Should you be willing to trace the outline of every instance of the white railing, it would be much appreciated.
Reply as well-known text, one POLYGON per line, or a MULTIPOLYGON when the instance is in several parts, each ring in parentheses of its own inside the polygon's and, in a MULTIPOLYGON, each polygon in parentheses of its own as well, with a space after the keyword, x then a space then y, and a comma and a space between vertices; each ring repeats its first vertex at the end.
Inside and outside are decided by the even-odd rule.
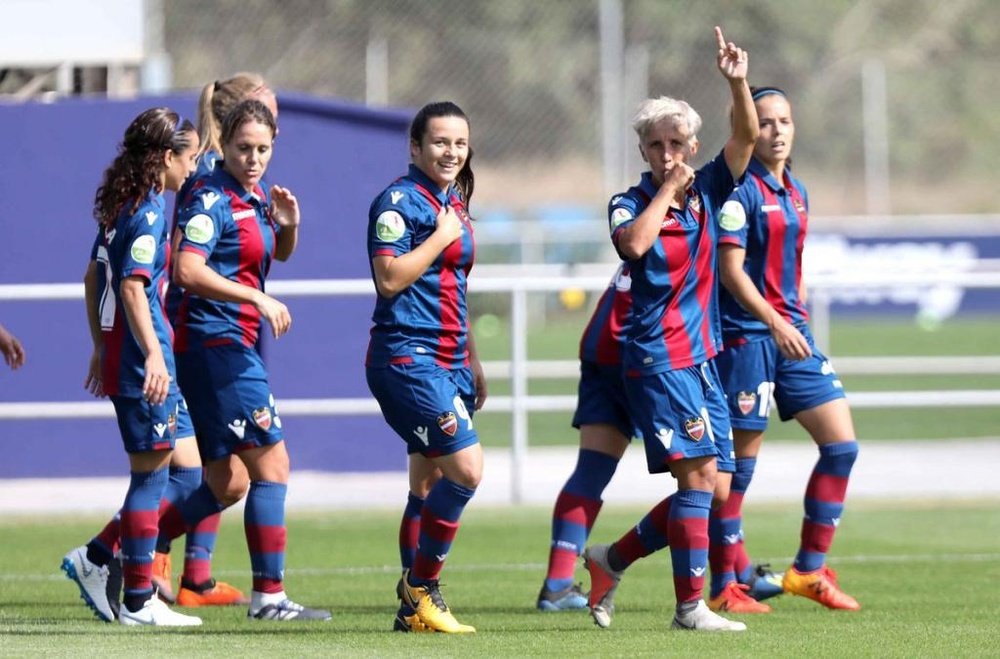
MULTIPOLYGON (((529 362, 527 352, 528 316, 528 293, 556 292, 569 289, 601 291, 607 287, 612 267, 607 265, 608 276, 573 276, 553 274, 528 276, 473 276, 470 281, 470 293, 508 293, 511 297, 511 358, 509 362, 488 363, 490 374, 503 374, 511 379, 511 395, 490 397, 489 411, 509 411, 512 415, 512 500, 516 503, 523 499, 523 468, 528 442, 527 414, 532 411, 570 411, 575 408, 576 396, 527 396, 529 377, 546 377, 545 373, 558 373, 560 377, 576 377, 576 362, 529 362)), ((890 289, 897 286, 928 287, 946 284, 964 288, 1000 289, 1000 272, 954 273, 935 272, 916 274, 885 274, 876 279, 868 275, 841 274, 835 277, 817 277, 809 281, 814 320, 826 328, 816 331, 817 337, 828 336, 828 303, 824 314, 823 303, 835 289, 890 289)), ((837 359, 838 369, 843 372, 890 373, 937 373, 945 366, 950 373, 996 373, 1000 358, 991 356, 956 358, 922 357, 837 359)), ((1000 391, 978 390, 945 391, 851 392, 851 405, 859 407, 1000 406, 1000 391)), ((0 419, 83 418, 113 416, 113 410, 108 402, 23 402, 19 403, 0 403, 0 419)), ((351 295, 374 295, 374 287, 369 279, 347 280, 276 280, 268 283, 269 292, 280 297, 351 295)), ((282 413, 296 415, 338 415, 379 414, 378 405, 371 398, 341 398, 337 399, 286 399, 281 401, 282 413)), ((83 284, 27 284, 23 285, 0 285, 0 300, 61 300, 83 299, 83 284)), ((518 266, 505 266, 505 272, 518 271, 518 266)))

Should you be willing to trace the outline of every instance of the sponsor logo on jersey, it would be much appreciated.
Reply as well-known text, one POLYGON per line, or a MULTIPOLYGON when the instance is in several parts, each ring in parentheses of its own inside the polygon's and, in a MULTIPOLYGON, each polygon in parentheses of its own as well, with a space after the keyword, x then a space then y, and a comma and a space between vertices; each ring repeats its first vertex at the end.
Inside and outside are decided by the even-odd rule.
POLYGON ((699 441, 704 437, 705 431, 705 421, 700 417, 696 417, 685 420, 685 430, 689 437, 695 441, 699 441))
POLYGON ((152 264, 155 256, 156 248, 156 243, 154 238, 150 235, 142 235, 135 239, 130 249, 132 259, 141 264, 152 264))
POLYGON ((748 415, 754 408, 756 406, 757 398, 756 394, 752 392, 740 391, 737 396, 738 407, 743 415, 748 415))
POLYGON ((272 418, 270 408, 266 407, 263 407, 253 410, 252 417, 255 424, 260 428, 265 431, 269 430, 272 424, 272 418))
POLYGON ((381 213, 377 218, 375 230, 377 239, 384 242, 394 242, 402 238, 405 233, 405 224, 401 215, 395 211, 389 210, 381 213))
POLYGON ((761 206, 761 210, 765 212, 780 211, 782 207, 778 204, 765 204, 761 206))
POLYGON ((735 200, 728 200, 722 206, 719 217, 719 224, 722 229, 726 231, 737 231, 743 228, 746 223, 746 213, 744 208, 741 203, 735 200))
POLYGON ((611 225, 613 229, 628 221, 633 219, 633 214, 628 208, 618 207, 612 211, 611 218, 611 225))
POLYGON ((412 431, 417 437, 425 446, 429 446, 428 429, 426 426, 419 426, 412 431))
POLYGON ((229 429, 241 440, 243 440, 245 436, 245 432, 246 422, 244 419, 237 419, 228 424, 229 429))
POLYGON ((673 227, 679 224, 678 220, 669 213, 665 217, 661 223, 661 230, 673 227))
POLYGON ((192 242, 199 244, 206 244, 214 237, 214 223, 208 215, 203 214, 199 214, 192 217, 187 223, 185 229, 185 237, 192 242))
POLYGON ((249 209, 242 210, 232 213, 232 217, 234 221, 239 221, 256 217, 256 212, 253 208, 249 209))
POLYGON ((403 197, 405 193, 401 191, 391 191, 390 194, 390 200, 392 204, 397 204, 403 197))
POLYGON ((443 413, 437 417, 437 423, 442 432, 452 437, 456 434, 458 427, 458 423, 456 415, 452 412, 448 411, 443 413))
POLYGON ((148 224, 151 226, 156 222, 158 215, 153 211, 148 211, 145 215, 148 224))
MULTIPOLYGON (((205 210, 210 210, 215 203, 218 202, 221 197, 219 194, 213 191, 207 191, 200 196, 203 206, 205 210)), ((212 167, 214 170, 214 162, 212 167)))

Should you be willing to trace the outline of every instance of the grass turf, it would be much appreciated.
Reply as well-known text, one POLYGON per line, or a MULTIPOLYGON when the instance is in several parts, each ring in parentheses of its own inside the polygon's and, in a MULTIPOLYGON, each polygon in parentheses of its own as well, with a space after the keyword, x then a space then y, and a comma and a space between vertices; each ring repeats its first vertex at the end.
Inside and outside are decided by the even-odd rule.
MULTIPOLYGON (((388 632, 395 609, 394 585, 399 573, 396 543, 398 512, 296 514, 289 519, 288 592, 303 604, 333 608, 334 620, 328 623, 250 623, 242 608, 200 609, 206 625, 192 630, 129 629, 98 622, 79 600, 77 588, 57 570, 63 552, 91 537, 103 520, 95 517, 0 518, 0 535, 7 550, 0 580, 0 636, 4 655, 78 656, 84 653, 106 656, 139 655, 209 656, 278 653, 288 656, 685 656, 689 655, 906 657, 919 656, 996 656, 1000 635, 992 598, 1000 572, 996 541, 1000 534, 1000 515, 994 502, 950 504, 849 502, 830 558, 843 586, 864 605, 861 613, 830 612, 807 600, 785 596, 773 601, 773 614, 741 617, 750 626, 747 634, 695 634, 668 630, 673 600, 668 555, 664 552, 641 561, 629 569, 616 598, 617 609, 611 630, 598 630, 584 611, 540 614, 532 606, 545 571, 550 517, 544 508, 470 508, 444 574, 444 594, 460 620, 479 627, 475 636, 405 635, 388 632)), ((751 554, 782 569, 796 548, 801 511, 797 506, 755 506, 749 503, 745 522, 751 554)), ((249 587, 248 566, 238 512, 225 515, 215 561, 215 575, 244 589, 249 587)), ((613 541, 646 511, 608 506, 596 524, 591 540, 613 541)), ((175 549, 175 571, 180 569, 180 546, 175 549)), ((581 567, 577 577, 588 582, 581 567)))

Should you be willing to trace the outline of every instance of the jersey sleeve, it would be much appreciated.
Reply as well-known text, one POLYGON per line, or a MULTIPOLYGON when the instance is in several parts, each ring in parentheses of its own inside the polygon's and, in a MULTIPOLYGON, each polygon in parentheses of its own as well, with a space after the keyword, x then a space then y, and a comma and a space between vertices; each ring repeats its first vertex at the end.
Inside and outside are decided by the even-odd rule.
POLYGON ((618 248, 618 240, 622 231, 633 224, 641 212, 635 198, 627 194, 613 196, 608 205, 608 220, 611 240, 620 257, 625 260, 618 248))
POLYGON ((228 202, 222 192, 210 187, 203 187, 192 196, 181 210, 178 217, 178 228, 182 236, 179 248, 179 252, 192 252, 200 255, 207 259, 214 250, 219 239, 231 221, 231 214, 224 212, 228 207, 228 202))
POLYGON ((120 229, 124 231, 124 237, 127 241, 122 256, 119 275, 120 280, 136 276, 144 278, 147 284, 152 281, 158 249, 160 249, 165 220, 162 212, 147 206, 142 206, 136 214, 130 217, 125 226, 120 229))
POLYGON ((724 151, 720 151, 718 155, 697 171, 696 178, 696 184, 698 189, 709 201, 712 208, 717 209, 727 200, 734 189, 745 179, 745 175, 738 181, 734 180, 725 159, 724 151))
POLYGON ((718 215, 719 233, 718 244, 728 244, 746 248, 749 229, 749 221, 756 216, 760 205, 756 188, 751 180, 747 179, 743 184, 736 188, 722 206, 718 215))
POLYGON ((370 259, 384 255, 396 257, 409 252, 413 249, 416 226, 411 205, 407 203, 408 193, 402 189, 391 188, 378 197, 370 208, 368 231, 368 250, 370 259))
POLYGON ((98 229, 90 252, 90 261, 96 261, 98 258, 99 250, 103 244, 103 236, 104 232, 103 225, 98 225, 98 229))

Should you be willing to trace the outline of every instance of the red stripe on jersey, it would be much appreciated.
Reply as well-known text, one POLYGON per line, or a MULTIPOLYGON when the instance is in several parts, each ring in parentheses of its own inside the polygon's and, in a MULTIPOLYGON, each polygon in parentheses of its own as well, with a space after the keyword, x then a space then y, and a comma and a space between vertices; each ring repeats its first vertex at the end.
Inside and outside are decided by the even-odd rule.
POLYGON ((703 203, 695 213, 701 231, 697 248, 698 254, 695 269, 697 280, 695 295, 701 311, 699 318, 701 340, 706 352, 706 359, 714 357, 716 353, 715 344, 710 333, 711 323, 710 304, 716 285, 716 269, 713 259, 715 252, 712 233, 709 229, 707 216, 703 203))
POLYGON ((126 320, 121 305, 116 308, 114 321, 110 331, 103 332, 102 373, 104 392, 109 395, 118 395, 120 391, 121 361, 125 332, 126 320))
POLYGON ((783 252, 784 242, 787 225, 778 197, 760 177, 753 177, 763 197, 763 206, 774 209, 765 211, 767 226, 767 244, 764 268, 763 295, 768 304, 773 308, 787 321, 792 321, 782 290, 782 282, 784 275, 784 263, 783 252))
POLYGON ((454 266, 461 257, 462 247, 462 239, 457 239, 450 244, 441 255, 442 262, 439 274, 439 306, 441 331, 438 338, 438 363, 442 366, 448 368, 452 366, 458 346, 457 335, 463 330, 458 297, 459 293, 457 277, 454 266))
POLYGON ((621 363, 621 348, 624 331, 624 321, 632 307, 632 299, 631 292, 619 291, 612 287, 606 294, 614 295, 610 316, 602 328, 598 341, 597 350, 597 358, 599 364, 617 365, 621 363))
POLYGON ((181 292, 181 301, 177 310, 177 318, 174 341, 174 348, 175 352, 185 352, 190 348, 189 333, 189 312, 190 294, 186 291, 181 292))
MULTIPOLYGON (((796 243, 795 288, 796 292, 801 291, 802 257, 804 243, 808 229, 808 213, 805 204, 797 187, 790 180, 786 181, 786 185, 791 197, 794 208, 799 218, 799 230, 796 243)), ((796 308, 806 322, 809 317, 806 307, 801 300, 801 296, 797 296, 796 308)), ((787 180, 788 176, 786 170, 785 174, 787 180)))
MULTIPOLYGON (((255 214, 253 223, 247 220, 236 221, 239 257, 235 281, 251 288, 262 290, 259 267, 264 254, 264 244, 257 219, 255 214)), ((243 344, 247 347, 253 347, 256 342, 261 320, 260 314, 252 304, 243 303, 238 306, 237 325, 241 331, 243 344)), ((225 190, 231 200, 231 207, 233 214, 243 211, 256 209, 241 199, 233 191, 225 190)))
POLYGON ((394 257, 398 255, 396 253, 393 249, 385 248, 381 248, 374 251, 373 256, 382 256, 382 255, 394 257))
MULTIPOLYGON (((680 309, 680 301, 679 294, 683 291, 685 276, 690 270, 689 263, 690 249, 683 231, 668 232, 665 227, 658 236, 662 246, 670 283, 671 296, 667 303, 664 314, 660 321, 664 339, 672 368, 680 368, 691 363, 692 347, 680 309), (686 359, 689 363, 683 364, 686 359)), ((674 216, 674 209, 670 208, 665 219, 673 218, 679 225, 682 219, 674 216)))

